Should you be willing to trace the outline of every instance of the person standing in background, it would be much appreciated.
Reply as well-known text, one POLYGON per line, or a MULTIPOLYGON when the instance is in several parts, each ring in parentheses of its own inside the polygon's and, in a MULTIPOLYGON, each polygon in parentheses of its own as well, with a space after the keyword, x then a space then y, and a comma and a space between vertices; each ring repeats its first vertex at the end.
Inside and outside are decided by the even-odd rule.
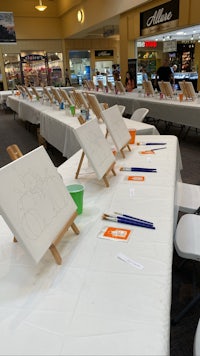
POLYGON ((174 84, 174 77, 171 69, 169 65, 169 60, 167 59, 165 59, 162 66, 159 67, 156 74, 156 86, 159 91, 160 89, 158 83, 158 81, 162 81, 169 82, 172 84, 174 84))
POLYGON ((69 77, 68 68, 66 68, 65 73, 65 84, 67 87, 68 83, 70 87, 71 86, 71 82, 69 77))
POLYGON ((135 88, 135 84, 133 76, 131 72, 127 71, 126 73, 125 86, 126 92, 133 92, 131 91, 135 88))
POLYGON ((114 81, 116 81, 120 80, 120 75, 119 70, 118 70, 116 65, 112 65, 112 69, 113 69, 112 73, 114 78, 114 81))
POLYGON ((146 71, 144 67, 141 67, 140 69, 140 73, 142 73, 142 80, 144 81, 148 81, 148 76, 146 71))

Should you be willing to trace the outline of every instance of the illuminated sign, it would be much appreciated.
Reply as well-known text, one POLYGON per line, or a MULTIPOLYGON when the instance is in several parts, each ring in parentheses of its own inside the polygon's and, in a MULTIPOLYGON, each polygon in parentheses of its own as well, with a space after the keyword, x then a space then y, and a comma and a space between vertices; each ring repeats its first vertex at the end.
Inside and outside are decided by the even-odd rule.
POLYGON ((150 47, 152 48, 156 48, 157 46, 157 42, 155 41, 138 41, 137 43, 137 47, 150 48, 150 47))
POLYGON ((151 47, 152 47, 156 48, 157 46, 157 42, 155 41, 145 41, 145 46, 146 48, 151 47))
POLYGON ((169 27, 172 28, 177 26, 179 17, 179 0, 172 0, 168 2, 161 5, 148 10, 144 12, 140 13, 140 34, 142 35, 146 35, 152 33, 156 33, 159 31, 164 30, 169 27))

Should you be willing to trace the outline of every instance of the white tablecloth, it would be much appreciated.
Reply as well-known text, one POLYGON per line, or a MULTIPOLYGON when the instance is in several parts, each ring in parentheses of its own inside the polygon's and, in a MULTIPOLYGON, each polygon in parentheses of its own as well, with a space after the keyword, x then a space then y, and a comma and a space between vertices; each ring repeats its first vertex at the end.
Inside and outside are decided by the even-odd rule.
POLYGON ((183 102, 179 102, 177 95, 172 99, 160 99, 159 95, 153 97, 151 96, 145 96, 136 92, 121 94, 106 94, 102 92, 93 92, 97 97, 99 102, 107 102, 109 106, 114 104, 125 105, 126 107, 125 113, 131 115, 137 108, 142 107, 148 108, 149 110, 148 116, 177 124, 189 126, 196 128, 200 128, 200 99, 196 99, 195 101, 183 100, 183 102))
MULTIPOLYGON (((6 90, 4 91, 0 91, 0 104, 6 103, 8 96, 14 95, 13 94, 12 90, 6 90)), ((63 87, 61 88, 67 91, 69 91, 73 89, 73 87, 63 87)), ((43 91, 42 87, 36 87, 36 89, 38 92, 42 92, 43 91)), ((51 87, 47 87, 48 91, 50 88, 51 87)), ((16 93, 16 90, 14 90, 14 93, 16 93)))
MULTIPOLYGON (((80 235, 75 235, 70 228, 58 246, 64 263, 60 266, 56 265, 52 256, 48 251, 38 265, 34 265, 19 243, 12 243, 12 234, 1 219, 0 240, 1 285, 0 302, 1 307, 0 330, 1 336, 0 351, 2 355, 146 355, 169 355, 171 290, 173 241, 174 207, 175 188, 179 172, 178 141, 174 136, 162 136, 162 141, 167 143, 167 149, 158 151, 153 155, 140 155, 140 146, 133 146, 132 152, 126 151, 126 160, 118 156, 115 169, 117 176, 108 176, 110 187, 106 188, 104 182, 97 180, 85 157, 78 181, 74 178, 81 151, 59 167, 58 172, 62 175, 64 184, 79 182, 85 185, 83 214, 77 217, 75 222, 80 230, 80 235), (130 226, 107 222, 100 218, 104 212, 122 211, 153 222, 156 227, 156 231, 133 226, 131 238, 126 242, 104 240, 97 237, 101 229, 106 226, 130 227, 130 226), (157 168, 158 173, 145 173, 145 182, 127 182, 128 173, 119 171, 120 166, 131 166, 134 161, 135 166, 157 168), (121 253, 144 267, 139 269, 123 261, 117 257, 121 253)), ((140 141, 160 141, 161 136, 141 136, 140 141)))
POLYGON ((136 104, 135 100, 131 100, 129 95, 127 94, 129 93, 120 93, 116 94, 112 93, 104 93, 100 91, 96 92, 91 92, 96 95, 97 98, 100 103, 106 103, 110 106, 112 106, 116 104, 125 106, 125 110, 124 114, 132 115, 132 114, 138 107, 137 102, 136 104))
MULTIPOLYGON (((69 110, 59 110, 57 105, 42 104, 39 101, 35 100, 32 101, 27 99, 18 98, 15 96, 9 96, 7 99, 7 105, 14 111, 18 113, 19 118, 30 122, 34 124, 40 125, 40 133, 45 139, 49 143, 58 149, 63 155, 65 157, 69 158, 80 149, 80 147, 74 134, 73 129, 79 126, 80 124, 77 117, 80 113, 80 110, 77 110, 77 114, 74 118, 69 114, 69 110)), ((136 122, 128 119, 124 119, 127 125, 128 129, 136 128, 138 134, 159 134, 155 126, 143 123, 136 122)), ((101 124, 103 130, 105 133, 105 125, 101 124)), ((94 116, 92 113, 90 117, 94 116)))
POLYGON ((156 119, 159 119, 177 124, 189 126, 200 129, 200 101, 198 100, 192 101, 188 101, 184 100, 183 102, 179 102, 178 97, 176 97, 172 100, 173 99, 161 99, 160 100, 158 96, 154 98, 148 97, 137 97, 137 101, 140 107, 145 107, 149 109, 149 113, 148 115, 156 119))

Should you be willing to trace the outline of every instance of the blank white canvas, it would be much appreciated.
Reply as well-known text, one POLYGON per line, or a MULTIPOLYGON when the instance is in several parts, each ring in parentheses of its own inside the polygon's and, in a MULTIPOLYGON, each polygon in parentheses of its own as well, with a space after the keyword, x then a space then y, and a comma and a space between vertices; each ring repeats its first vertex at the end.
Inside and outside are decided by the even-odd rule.
POLYGON ((111 166, 115 161, 115 159, 111 149, 102 132, 96 118, 88 121, 76 129, 75 132, 77 139, 90 162, 99 180, 104 176, 111 166))
POLYGON ((40 147, 23 156, 0 169, 0 212, 18 241, 22 243, 35 261, 38 262, 50 246, 63 227, 72 216, 76 210, 76 205, 68 192, 61 178, 43 146, 40 147))
POLYGON ((107 109, 102 112, 103 114, 104 121, 109 132, 112 138, 117 150, 119 151, 126 145, 127 145, 131 137, 128 129, 123 118, 117 105, 115 105, 107 109))

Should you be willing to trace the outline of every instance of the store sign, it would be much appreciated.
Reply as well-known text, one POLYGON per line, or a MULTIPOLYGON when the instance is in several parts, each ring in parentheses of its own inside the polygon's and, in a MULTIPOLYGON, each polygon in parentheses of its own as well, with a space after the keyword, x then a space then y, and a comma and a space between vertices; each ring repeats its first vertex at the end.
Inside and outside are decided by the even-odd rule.
POLYGON ((157 42, 155 41, 138 41, 137 43, 137 47, 148 48, 156 48, 157 46, 157 42))
POLYGON ((96 50, 95 53, 95 57, 113 57, 113 50, 96 50))
POLYGON ((145 41, 145 48, 151 48, 149 47, 153 48, 156 48, 157 46, 157 42, 155 41, 145 41))
POLYGON ((16 37, 14 24, 14 20, 13 13, 11 12, 0 12, 0 43, 15 43, 16 41, 16 37))
POLYGON ((143 35, 152 34, 156 32, 166 30, 170 28, 172 28, 178 25, 179 11, 179 0, 172 0, 168 2, 159 6, 153 8, 140 14, 140 34, 143 35))
POLYGON ((163 42, 163 51, 164 53, 169 52, 176 52, 177 50, 177 41, 175 40, 170 40, 172 41, 167 41, 163 42))
POLYGON ((35 54, 30 54, 28 55, 23 56, 25 57, 21 57, 22 60, 29 61, 38 61, 45 60, 46 58, 46 56, 35 54))

